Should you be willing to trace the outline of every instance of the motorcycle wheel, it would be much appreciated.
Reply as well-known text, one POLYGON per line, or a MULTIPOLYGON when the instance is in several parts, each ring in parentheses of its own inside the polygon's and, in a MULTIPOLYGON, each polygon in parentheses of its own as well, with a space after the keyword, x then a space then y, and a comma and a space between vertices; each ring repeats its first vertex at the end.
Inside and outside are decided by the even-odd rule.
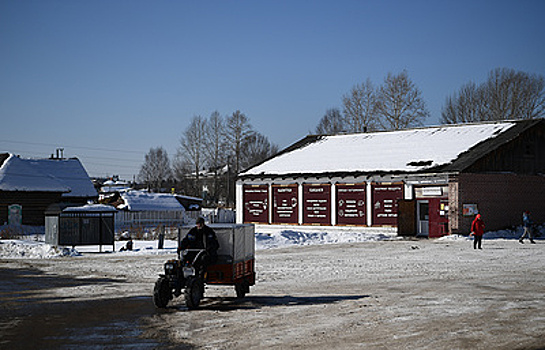
POLYGON ((184 289, 184 294, 186 305, 189 309, 197 309, 200 304, 200 302, 203 297, 203 293, 204 287, 199 279, 195 277, 190 277, 187 281, 185 291, 184 289))
POLYGON ((154 305, 158 308, 165 308, 170 300, 172 299, 172 292, 169 285, 169 281, 166 278, 160 277, 156 282, 154 287, 153 298, 154 305))

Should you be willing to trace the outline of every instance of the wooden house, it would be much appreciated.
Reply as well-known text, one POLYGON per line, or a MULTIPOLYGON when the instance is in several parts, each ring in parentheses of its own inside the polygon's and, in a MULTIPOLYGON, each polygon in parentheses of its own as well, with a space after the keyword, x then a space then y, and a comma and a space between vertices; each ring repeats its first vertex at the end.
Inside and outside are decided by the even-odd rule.
POLYGON ((73 205, 84 204, 91 200, 96 200, 97 193, 88 175, 80 161, 76 158, 66 159, 26 159, 4 152, 0 157, 0 224, 45 225, 45 211, 52 204, 61 202, 73 205))

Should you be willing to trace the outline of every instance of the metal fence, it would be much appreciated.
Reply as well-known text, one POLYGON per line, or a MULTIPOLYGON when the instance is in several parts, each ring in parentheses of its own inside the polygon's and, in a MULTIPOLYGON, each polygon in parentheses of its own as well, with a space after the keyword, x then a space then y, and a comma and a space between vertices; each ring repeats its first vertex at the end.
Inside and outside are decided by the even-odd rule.
POLYGON ((181 226, 193 225, 198 217, 203 217, 209 223, 235 223, 235 212, 231 210, 218 209, 214 210, 205 210, 201 211, 144 211, 140 212, 118 211, 115 216, 115 228, 118 238, 130 236, 134 239, 157 239, 160 234, 164 234, 168 238, 174 237, 177 232, 177 228, 181 226))
POLYGON ((235 223, 236 219, 236 213, 234 210, 219 208, 211 210, 202 209, 202 215, 208 223, 235 223))
POLYGON ((116 230, 123 230, 132 227, 154 227, 159 225, 166 226, 178 226, 188 224, 190 218, 187 216, 185 211, 143 211, 139 212, 117 211, 115 218, 115 224, 116 230))

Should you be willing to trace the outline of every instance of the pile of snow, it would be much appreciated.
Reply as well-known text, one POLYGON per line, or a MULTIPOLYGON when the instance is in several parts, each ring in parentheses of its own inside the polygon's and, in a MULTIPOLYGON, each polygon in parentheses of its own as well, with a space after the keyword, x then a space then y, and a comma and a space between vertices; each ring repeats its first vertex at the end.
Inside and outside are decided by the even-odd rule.
MULTIPOLYGON (((264 226, 256 226, 256 250, 279 248, 293 246, 348 243, 393 240, 401 240, 405 238, 396 236, 394 229, 384 228, 316 228, 280 226, 264 226)), ((23 258, 46 259, 64 257, 81 257, 89 254, 104 253, 120 255, 152 255, 175 254, 177 250, 177 240, 164 240, 163 249, 158 249, 158 241, 152 240, 133 240, 133 250, 122 250, 126 245, 127 241, 116 241, 114 246, 79 246, 72 248, 55 247, 44 243, 42 237, 38 241, 22 240, 0 240, 0 258, 23 258)), ((484 239, 501 239, 514 240, 519 238, 522 233, 522 226, 512 230, 503 230, 484 233, 484 239)), ((449 240, 472 240, 471 237, 459 235, 449 235, 436 239, 440 241, 449 240)), ((539 237, 545 237, 545 225, 540 225, 535 230, 539 237)))
POLYGON ((366 228, 362 229, 352 228, 327 228, 323 227, 319 228, 307 228, 279 226, 256 226, 256 249, 264 249, 277 248, 296 245, 336 244, 341 243, 348 243, 399 239, 403 239, 396 236, 395 230, 388 228, 366 228))
POLYGON ((0 240, 0 258, 18 258, 41 259, 45 259, 70 256, 77 256, 81 255, 78 251, 72 248, 60 247, 52 246, 43 242, 20 240, 0 240))

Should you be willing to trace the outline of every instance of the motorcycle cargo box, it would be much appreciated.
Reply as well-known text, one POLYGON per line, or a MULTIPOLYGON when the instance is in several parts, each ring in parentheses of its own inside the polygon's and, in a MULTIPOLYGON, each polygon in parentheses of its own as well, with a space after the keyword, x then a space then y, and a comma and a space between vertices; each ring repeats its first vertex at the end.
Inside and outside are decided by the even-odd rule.
MULTIPOLYGON (((211 224, 209 225, 215 232, 219 242, 218 259, 218 263, 234 263, 254 259, 255 253, 255 240, 254 225, 250 224, 211 224)), ((184 238, 192 227, 182 227, 180 239, 184 238)))

